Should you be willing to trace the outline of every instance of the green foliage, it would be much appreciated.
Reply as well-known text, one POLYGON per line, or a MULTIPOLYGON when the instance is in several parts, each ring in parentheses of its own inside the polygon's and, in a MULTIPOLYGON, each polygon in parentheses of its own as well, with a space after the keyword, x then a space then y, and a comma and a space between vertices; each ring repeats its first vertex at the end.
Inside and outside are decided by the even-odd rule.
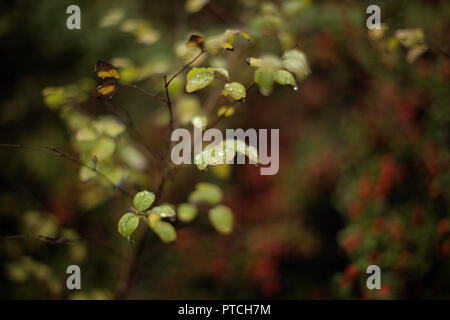
POLYGON ((209 218, 211 223, 218 232, 225 234, 230 234, 233 228, 234 220, 232 210, 227 207, 223 205, 219 205, 209 210, 209 218))
POLYGON ((194 220, 197 215, 197 209, 194 205, 187 203, 183 203, 178 206, 178 212, 177 216, 181 221, 188 222, 194 220))
POLYGON ((128 239, 129 239, 133 232, 135 231, 139 224, 139 217, 137 216, 133 213, 129 212, 129 213, 124 214, 119 221, 118 226, 118 230, 121 235, 128 239))
POLYGON ((222 198, 222 192, 219 187, 210 183, 203 182, 196 184, 195 189, 189 196, 189 202, 195 203, 196 202, 206 202, 212 205, 214 205, 220 202, 222 198))
POLYGON ((162 221, 157 221, 153 224, 152 229, 159 237, 162 241, 167 242, 171 242, 175 241, 177 237, 176 232, 173 226, 169 223, 162 221))
POLYGON ((142 212, 148 209, 154 201, 155 199, 155 194, 146 190, 145 190, 136 194, 133 200, 134 207, 138 210, 142 212))
POLYGON ((233 82, 231 83, 227 83, 224 88, 223 95, 228 96, 228 95, 235 100, 241 100, 246 97, 246 91, 245 87, 241 84, 237 82, 233 82))
POLYGON ((208 86, 214 79, 214 71, 209 69, 203 68, 194 68, 189 71, 189 72, 186 77, 186 91, 189 93, 200 90, 208 86))
POLYGON ((151 208, 150 212, 158 215, 162 217, 168 217, 172 218, 176 216, 176 213, 174 209, 171 205, 167 204, 162 205, 151 208))

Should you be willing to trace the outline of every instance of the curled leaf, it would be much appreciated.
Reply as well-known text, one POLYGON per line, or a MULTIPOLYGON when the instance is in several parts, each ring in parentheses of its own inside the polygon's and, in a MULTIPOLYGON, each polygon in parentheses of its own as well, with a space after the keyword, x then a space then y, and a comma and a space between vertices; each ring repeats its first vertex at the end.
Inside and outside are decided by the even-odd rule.
POLYGON ((284 85, 288 85, 292 87, 294 87, 296 86, 296 82, 294 76, 289 72, 285 70, 279 70, 275 72, 274 79, 278 84, 284 85))
POLYGON ((205 37, 196 34, 192 34, 189 39, 186 45, 189 47, 199 47, 200 49, 204 49, 205 37))
POLYGON ((286 51, 283 55, 283 59, 282 63, 285 68, 289 71, 293 72, 297 76, 299 80, 305 79, 310 73, 309 66, 305 54, 297 49, 286 51))
POLYGON ((98 60, 97 64, 95 66, 95 71, 98 77, 101 78, 109 78, 118 79, 119 75, 117 71, 113 65, 107 62, 102 60, 98 60))
POLYGON ((112 97, 115 93, 117 89, 116 84, 114 80, 109 80, 97 87, 96 91, 94 95, 94 98, 98 99, 99 98, 103 98, 107 97, 108 98, 112 97))

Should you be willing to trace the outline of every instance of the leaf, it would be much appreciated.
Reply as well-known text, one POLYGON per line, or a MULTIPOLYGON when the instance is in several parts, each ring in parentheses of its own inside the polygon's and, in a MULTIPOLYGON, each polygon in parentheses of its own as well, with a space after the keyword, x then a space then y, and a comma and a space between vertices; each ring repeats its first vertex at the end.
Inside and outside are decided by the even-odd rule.
POLYGON ((271 94, 273 87, 274 77, 274 73, 270 71, 259 68, 261 69, 256 70, 254 74, 254 79, 257 84, 258 84, 259 90, 263 95, 267 96, 271 94))
POLYGON ((162 241, 167 242, 171 242, 175 241, 177 237, 176 232, 174 228, 170 223, 162 221, 156 221, 152 227, 152 229, 159 237, 162 241))
POLYGON ((81 141, 91 141, 97 139, 99 135, 99 132, 93 128, 89 127, 83 127, 76 132, 76 140, 81 141))
POLYGON ((257 149, 255 147, 247 145, 244 141, 238 140, 236 140, 236 151, 248 157, 251 161, 252 162, 256 164, 259 164, 260 162, 257 149))
POLYGON ((108 78, 119 79, 119 75, 117 71, 113 65, 107 62, 102 60, 98 60, 97 64, 95 66, 95 71, 98 77, 103 79, 104 78, 108 78))
POLYGON ((274 79, 278 84, 284 85, 288 85, 295 88, 296 86, 296 82, 294 76, 289 72, 285 70, 279 70, 275 72, 274 79))
POLYGON ((118 230, 121 235, 128 239, 138 226, 139 222, 139 217, 134 214, 135 213, 128 213, 124 214, 119 221, 118 226, 118 230))
POLYGON ((123 145, 119 148, 118 152, 120 159, 133 169, 138 170, 144 170, 147 166, 147 160, 145 156, 138 150, 132 146, 130 145, 123 145))
POLYGON ((178 217, 181 221, 188 222, 192 221, 197 215, 197 207, 191 204, 187 203, 183 203, 178 206, 178 214, 177 212, 178 217))
POLYGON ((222 67, 211 67, 207 69, 210 70, 211 70, 218 73, 222 75, 227 79, 225 80, 229 80, 229 75, 228 70, 222 67))
POLYGON ((112 97, 115 93, 117 89, 116 85, 114 80, 108 80, 103 84, 99 86, 96 88, 96 92, 94 94, 94 98, 98 99, 107 97, 108 98, 112 97))
POLYGON ((299 80, 304 80, 310 73, 309 66, 306 57, 304 53, 295 49, 287 51, 283 54, 283 58, 282 64, 288 71, 292 72, 297 76, 299 80))
POLYGON ((232 116, 235 112, 235 107, 233 106, 223 106, 218 109, 217 114, 219 117, 224 116, 224 117, 228 117, 232 116))
POLYGON ((194 127, 203 128, 205 128, 207 124, 207 120, 205 116, 194 116, 196 117, 192 118, 191 122, 194 127))
POLYGON ((200 35, 192 34, 189 39, 186 45, 188 46, 186 47, 197 47, 201 49, 205 48, 204 47, 205 39, 206 38, 200 35))
POLYGON ((219 166, 224 165, 231 162, 231 160, 235 157, 236 153, 236 147, 235 140, 226 140, 216 145, 209 145, 200 153, 194 156, 194 162, 200 170, 204 170, 208 166, 219 166))
POLYGON ((121 22, 125 14, 123 9, 117 8, 112 9, 108 10, 107 14, 100 20, 99 26, 103 28, 112 26, 116 25, 121 22))
POLYGON ((184 125, 190 122, 193 118, 202 114, 202 110, 199 98, 194 95, 183 95, 177 99, 174 108, 174 112, 177 119, 179 123, 184 125))
POLYGON ((206 202, 212 205, 216 204, 222 200, 222 193, 221 189, 217 186, 213 184, 204 182, 200 182, 195 186, 195 191, 190 194, 188 198, 189 202, 206 202))
POLYGON ((395 37, 399 40, 402 45, 408 48, 411 48, 417 45, 419 45, 424 44, 425 40, 425 38, 423 30, 419 28, 415 28, 417 29, 401 29, 396 31, 395 33, 395 37))
POLYGON ((249 57, 245 58, 245 61, 249 66, 254 67, 260 67, 262 62, 262 59, 257 58, 253 57, 249 57))
POLYGON ((186 80, 186 91, 189 93, 205 88, 207 86, 213 81, 214 77, 214 72, 205 68, 192 68, 187 75, 186 80))
POLYGON ((138 192, 135 196, 133 200, 133 204, 136 209, 142 212, 148 209, 154 201, 155 199, 155 194, 146 190, 139 192, 138 192))
POLYGON ((240 100, 246 97, 246 91, 245 87, 241 84, 237 82, 233 82, 231 83, 227 83, 224 88, 223 95, 225 96, 229 95, 235 100, 240 100))
POLYGON ((160 221, 162 219, 161 216, 160 216, 156 214, 150 213, 148 216, 149 227, 152 228, 154 227, 152 226, 154 226, 156 222, 160 221))
POLYGON ((94 156, 99 160, 97 161, 101 161, 109 157, 114 153, 115 149, 115 141, 112 139, 107 137, 103 137, 98 140, 97 141, 94 146, 91 150, 91 156, 94 157, 94 156))
POLYGON ((101 116, 100 119, 94 122, 94 127, 100 132, 111 137, 115 137, 125 131, 126 127, 123 123, 116 118, 112 116, 101 116))
POLYGON ((167 204, 165 204, 155 207, 153 207, 150 211, 151 213, 156 214, 164 218, 167 217, 172 218, 176 216, 176 213, 174 209, 171 205, 167 204))
POLYGON ((42 94, 44 97, 44 102, 48 107, 56 109, 62 105, 66 102, 66 98, 65 89, 64 87, 47 87, 42 90, 42 94))
POLYGON ((199 11, 210 1, 208 0, 186 0, 185 3, 185 7, 186 11, 190 13, 194 13, 199 11))
POLYGON ((82 182, 86 182, 96 177, 97 175, 98 174, 94 171, 88 168, 83 166, 82 168, 81 166, 79 173, 79 177, 82 182))
POLYGON ((217 231, 224 234, 230 234, 233 228, 234 220, 232 211, 227 206, 219 205, 209 210, 209 219, 212 224, 217 231))

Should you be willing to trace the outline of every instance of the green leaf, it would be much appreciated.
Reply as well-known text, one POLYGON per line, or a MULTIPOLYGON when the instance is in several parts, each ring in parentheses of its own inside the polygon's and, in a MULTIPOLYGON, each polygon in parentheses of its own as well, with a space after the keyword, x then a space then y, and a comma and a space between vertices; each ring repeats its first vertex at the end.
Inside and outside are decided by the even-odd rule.
POLYGON ((101 161, 109 157, 114 153, 115 149, 115 142, 113 139, 106 137, 101 137, 96 143, 91 150, 91 156, 93 157, 97 157, 98 161, 101 161))
POLYGON ((207 68, 192 68, 187 75, 186 80, 186 91, 189 93, 205 88, 207 86, 213 81, 214 77, 214 71, 206 69, 207 68))
POLYGON ((296 82, 294 76, 289 72, 285 70, 279 70, 275 72, 274 80, 279 84, 283 85, 287 85, 291 86, 295 88, 296 86, 296 82))
POLYGON ((115 137, 125 131, 126 127, 123 123, 114 117, 110 116, 104 116, 94 123, 94 127, 100 132, 111 137, 115 137))
POLYGON ((274 78, 274 73, 270 71, 261 68, 257 70, 256 70, 254 74, 254 79, 257 84, 258 84, 259 90, 263 95, 267 96, 271 94, 273 86, 274 78))
POLYGON ((236 140, 236 151, 248 157, 250 161, 250 163, 259 164, 260 162, 257 149, 255 147, 247 145, 244 141, 238 140, 236 140))
POLYGON ((179 98, 178 98, 174 106, 174 112, 177 119, 180 124, 184 125, 190 122, 193 118, 202 114, 202 110, 200 101, 198 97, 194 95, 183 95, 179 98))
POLYGON ((174 228, 170 223, 162 221, 156 221, 151 228, 159 237, 162 241, 167 242, 171 242, 175 241, 177 237, 176 232, 174 228))
POLYGON ((225 96, 230 95, 233 99, 238 100, 239 100, 246 97, 246 91, 245 87, 241 84, 237 82, 233 82, 231 83, 227 83, 224 88, 223 95, 225 96))
POLYGON ((233 228, 234 219, 232 211, 227 206, 219 205, 209 210, 209 217, 210 221, 214 227, 217 231, 224 234, 230 234, 233 228))
POLYGON ((211 70, 218 73, 222 75, 228 80, 229 80, 229 75, 228 70, 222 67, 210 67, 212 68, 208 68, 208 70, 211 70))
POLYGON ((213 184, 204 182, 201 182, 196 185, 195 191, 190 194, 188 198, 189 202, 206 202, 212 205, 219 203, 222 199, 222 193, 221 189, 217 186, 213 184))
POLYGON ((191 204, 187 203, 183 203, 179 205, 178 210, 178 217, 181 221, 188 222, 192 221, 197 215, 197 207, 191 204))
POLYGON ((139 222, 139 217, 134 214, 135 213, 128 213, 124 214, 119 221, 118 226, 118 230, 120 234, 129 239, 129 238, 134 231, 135 231, 138 226, 139 222))
POLYGON ((141 212, 147 210, 155 200, 155 194, 146 190, 145 190, 136 194, 133 200, 134 207, 141 212))
POLYGON ((310 73, 309 66, 306 57, 304 53, 298 50, 294 49, 295 50, 290 50, 285 52, 282 57, 283 61, 282 60, 283 67, 292 72, 297 76, 299 80, 305 79, 310 73))
POLYGON ((89 168, 82 166, 79 172, 79 177, 82 182, 86 182, 97 176, 97 173, 89 168))
POLYGON ((158 206, 151 209, 150 212, 154 214, 156 214, 162 217, 171 217, 171 218, 176 216, 176 213, 174 209, 171 205, 167 204, 163 204, 163 205, 158 206))
POLYGON ((59 107, 66 102, 66 97, 65 88, 63 87, 47 87, 42 90, 42 94, 44 97, 44 103, 49 107, 55 109, 59 107))
POLYGON ((88 127, 83 127, 76 132, 76 140, 81 141, 90 141, 94 140, 98 138, 99 134, 95 129, 88 127))

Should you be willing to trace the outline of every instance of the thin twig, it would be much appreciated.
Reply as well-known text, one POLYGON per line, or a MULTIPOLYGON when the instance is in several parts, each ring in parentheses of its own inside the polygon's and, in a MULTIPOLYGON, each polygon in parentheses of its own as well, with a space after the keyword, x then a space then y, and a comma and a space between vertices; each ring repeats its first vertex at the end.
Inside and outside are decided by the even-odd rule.
POLYGON ((4 238, 8 240, 17 239, 32 239, 53 244, 60 244, 70 242, 75 242, 81 241, 83 240, 79 239, 57 238, 40 235, 33 235, 26 234, 22 235, 13 235, 7 236, 4 238))
POLYGON ((103 178, 106 181, 110 184, 115 191, 119 191, 131 198, 133 198, 133 194, 127 190, 122 187, 117 185, 113 182, 105 175, 102 173, 95 167, 82 162, 74 157, 67 154, 56 149, 55 147, 49 146, 43 148, 41 147, 36 147, 26 146, 18 144, 0 144, 0 147, 7 147, 21 149, 26 149, 40 152, 48 155, 60 157, 70 161, 80 166, 81 167, 85 167, 93 171, 103 178))
POLYGON ((201 56, 207 51, 203 49, 202 49, 200 53, 189 62, 185 65, 175 74, 166 82, 166 86, 167 86, 180 74, 185 70, 192 64, 201 56))
POLYGON ((147 91, 137 86, 138 85, 124 83, 122 82, 117 82, 119 85, 136 89, 142 93, 150 97, 157 99, 166 103, 167 103, 167 100, 164 98, 154 94, 150 93, 147 91))

